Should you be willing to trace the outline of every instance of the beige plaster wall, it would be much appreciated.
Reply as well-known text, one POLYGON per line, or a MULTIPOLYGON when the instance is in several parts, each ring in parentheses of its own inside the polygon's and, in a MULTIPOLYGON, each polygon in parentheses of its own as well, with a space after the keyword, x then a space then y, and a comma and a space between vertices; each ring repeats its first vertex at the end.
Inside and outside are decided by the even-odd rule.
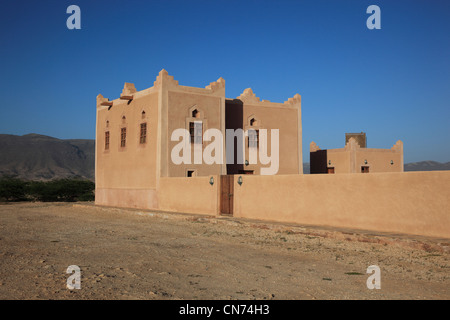
MULTIPOLYGON (((266 100, 262 100, 254 94, 252 90, 248 88, 237 98, 243 102, 243 127, 244 131, 254 128, 259 130, 263 129, 267 129, 267 140, 268 152, 269 158, 272 154, 271 137, 271 129, 279 129, 279 168, 277 174, 303 174, 302 145, 301 103, 301 96, 297 94, 283 103, 277 103, 266 100), (250 119, 254 118, 257 122, 256 126, 250 126, 250 119)), ((261 174, 261 168, 266 167, 270 167, 270 164, 261 164, 259 160, 259 149, 258 151, 258 160, 256 164, 251 164, 244 166, 244 170, 253 170, 256 175, 261 174)), ((245 140, 245 159, 249 160, 248 136, 245 140)))
POLYGON ((450 238, 450 171, 445 171, 428 172, 385 173, 363 174, 315 175, 243 176, 243 183, 240 187, 237 182, 239 176, 234 177, 234 217, 248 218, 296 223, 308 225, 315 225, 412 234, 427 236, 450 238))
POLYGON ((362 148, 356 151, 356 156, 355 167, 354 169, 356 173, 361 172, 361 166, 369 166, 369 173, 384 172, 402 172, 403 170, 402 154, 388 149, 387 150, 381 149, 364 149, 362 148), (394 162, 391 166, 391 159, 394 162), (365 160, 367 160, 367 164, 365 164, 365 160))
MULTIPOLYGON (((196 93, 173 91, 169 91, 168 94, 168 147, 169 156, 168 171, 168 177, 186 177, 186 170, 195 170, 197 176, 220 175, 223 165, 221 164, 213 164, 211 165, 205 164, 202 158, 202 164, 194 164, 194 145, 191 143, 191 164, 174 164, 171 160, 170 154, 172 149, 180 142, 171 140, 171 135, 174 130, 182 128, 189 131, 189 122, 194 120, 203 122, 203 132, 209 129, 217 129, 221 131, 222 121, 222 112, 224 97, 208 95, 196 93), (201 118, 195 119, 191 118, 190 110, 193 108, 199 110, 201 114, 201 118)), ((204 150, 211 142, 203 141, 202 150, 204 150)))
POLYGON ((164 177, 160 178, 160 186, 158 190, 159 209, 165 211, 211 215, 215 215, 219 213, 219 191, 220 181, 219 176, 206 176, 204 177, 193 177, 189 178, 181 177, 164 177), (214 179, 214 185, 209 184, 211 177, 214 179))
POLYGON ((114 99, 112 108, 102 107, 97 109, 96 167, 96 188, 101 189, 105 188, 112 189, 118 188, 123 189, 156 189, 156 183, 157 140, 158 98, 157 92, 147 94, 143 92, 128 104, 127 100, 114 99), (143 121, 147 123, 147 140, 146 144, 140 144, 140 125, 143 121), (123 126, 127 128, 126 148, 122 148, 120 144, 121 140, 121 130, 123 126), (109 150, 105 150, 105 131, 110 131, 110 145, 109 150), (145 110, 145 119, 142 119, 141 112, 145 110), (125 124, 122 120, 122 115, 126 117, 125 124), (109 120, 109 128, 105 127, 109 120))
POLYGON ((95 196, 95 204, 98 205, 128 208, 151 209, 158 209, 158 204, 157 193, 155 189, 111 189, 97 188, 95 196))

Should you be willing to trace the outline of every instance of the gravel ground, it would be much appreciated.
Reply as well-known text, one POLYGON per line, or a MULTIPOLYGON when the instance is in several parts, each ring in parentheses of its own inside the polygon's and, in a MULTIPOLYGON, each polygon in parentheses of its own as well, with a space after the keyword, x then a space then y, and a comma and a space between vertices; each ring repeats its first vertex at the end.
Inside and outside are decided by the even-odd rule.
POLYGON ((209 217, 185 214, 173 214, 138 210, 96 207, 89 203, 19 203, 0 205, 0 299, 197 299, 256 300, 286 299, 450 299, 450 270, 449 257, 450 239, 437 239, 318 227, 281 224, 224 217, 209 217), (75 264, 81 268, 81 290, 70 290, 66 287, 67 267, 75 264), (370 265, 379 265, 381 272, 381 289, 368 290, 366 283, 369 276, 366 271, 370 265))

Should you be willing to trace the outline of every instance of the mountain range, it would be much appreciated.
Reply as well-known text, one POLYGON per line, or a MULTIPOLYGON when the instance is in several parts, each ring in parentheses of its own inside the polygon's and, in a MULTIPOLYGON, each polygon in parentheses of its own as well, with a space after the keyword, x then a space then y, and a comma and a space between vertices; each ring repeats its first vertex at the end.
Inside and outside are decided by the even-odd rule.
POLYGON ((95 140, 81 139, 63 140, 43 135, 35 134, 29 134, 20 136, 4 134, 0 134, 0 176, 12 176, 27 180, 48 180, 60 178, 82 178, 94 181, 95 155, 95 140))
MULTIPOLYGON (((95 176, 95 140, 89 139, 72 139, 64 140, 37 134, 29 134, 21 136, 5 134, 0 134, 0 176, 12 176, 27 180, 48 180, 62 178, 81 178, 88 179, 93 181, 95 176)), ((404 171, 419 171, 450 170, 450 162, 444 163, 433 161, 423 161, 405 164, 404 171)), ((309 174, 310 170, 309 163, 304 163, 304 173, 309 174)))

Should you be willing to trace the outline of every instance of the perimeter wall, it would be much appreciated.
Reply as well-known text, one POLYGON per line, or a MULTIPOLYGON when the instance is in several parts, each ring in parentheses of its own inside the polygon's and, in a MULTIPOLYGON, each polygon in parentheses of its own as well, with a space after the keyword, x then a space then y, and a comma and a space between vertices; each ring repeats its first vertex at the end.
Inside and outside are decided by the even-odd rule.
POLYGON ((433 172, 406 172, 396 173, 293 175, 260 176, 242 175, 242 185, 238 184, 238 175, 234 176, 234 217, 296 223, 310 225, 327 226, 409 234, 438 237, 450 238, 450 171, 435 171, 433 172))

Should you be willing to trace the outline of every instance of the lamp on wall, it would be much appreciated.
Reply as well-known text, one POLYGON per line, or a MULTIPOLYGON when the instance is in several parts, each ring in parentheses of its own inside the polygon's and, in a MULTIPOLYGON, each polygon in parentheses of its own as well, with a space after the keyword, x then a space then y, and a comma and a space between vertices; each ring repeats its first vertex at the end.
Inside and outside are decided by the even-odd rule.
POLYGON ((249 165, 249 161, 247 160, 245 160, 245 165, 248 166, 249 165))
POLYGON ((391 160, 390 163, 392 166, 394 164, 393 160, 391 160))
POLYGON ((209 181, 210 185, 212 186, 214 183, 214 179, 212 176, 209 181))
POLYGON ((243 181, 242 176, 239 176, 238 181, 237 181, 240 186, 242 185, 243 181))
POLYGON ((329 160, 328 163, 328 165, 331 165, 331 160, 329 160))
POLYGON ((366 160, 364 160, 364 164, 367 164, 369 162, 366 160))

